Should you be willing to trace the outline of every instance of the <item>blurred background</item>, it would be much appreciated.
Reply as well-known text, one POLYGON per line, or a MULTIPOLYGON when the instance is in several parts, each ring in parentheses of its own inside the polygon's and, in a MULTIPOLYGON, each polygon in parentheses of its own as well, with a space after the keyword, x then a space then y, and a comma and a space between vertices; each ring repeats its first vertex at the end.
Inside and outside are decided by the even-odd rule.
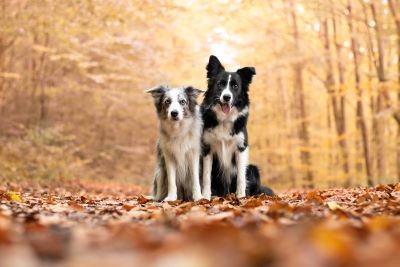
POLYGON ((0 0, 0 179, 56 180, 61 179, 94 179, 98 181, 114 181, 149 186, 155 162, 155 145, 158 132, 158 124, 151 97, 142 91, 158 84, 191 85, 206 90, 206 65, 210 54, 217 55, 228 70, 246 66, 254 66, 258 72, 250 89, 252 105, 249 125, 251 161, 261 166, 263 182, 277 189, 366 185, 394 182, 400 180, 400 0, 291 0, 149 1, 97 0, 63 1, 37 0, 0 0))

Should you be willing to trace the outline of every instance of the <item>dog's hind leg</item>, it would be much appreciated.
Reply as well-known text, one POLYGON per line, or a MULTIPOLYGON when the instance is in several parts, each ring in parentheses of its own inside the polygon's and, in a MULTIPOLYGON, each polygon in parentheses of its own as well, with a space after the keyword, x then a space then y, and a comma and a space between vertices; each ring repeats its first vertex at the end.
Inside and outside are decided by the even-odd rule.
POLYGON ((265 186, 261 185, 260 176, 259 170, 257 166, 253 165, 248 165, 247 170, 246 177, 247 175, 247 183, 246 194, 249 195, 256 195, 264 193, 265 195, 274 196, 275 194, 271 189, 265 186))
POLYGON ((152 192, 152 196, 154 200, 158 201, 160 200, 159 195, 159 188, 157 184, 158 182, 157 175, 155 172, 153 177, 152 192))
POLYGON ((159 201, 163 200, 163 198, 165 198, 167 194, 167 186, 166 182, 167 177, 166 170, 165 159, 161 150, 159 143, 157 143, 157 163, 153 178, 153 182, 152 195, 154 200, 159 201))

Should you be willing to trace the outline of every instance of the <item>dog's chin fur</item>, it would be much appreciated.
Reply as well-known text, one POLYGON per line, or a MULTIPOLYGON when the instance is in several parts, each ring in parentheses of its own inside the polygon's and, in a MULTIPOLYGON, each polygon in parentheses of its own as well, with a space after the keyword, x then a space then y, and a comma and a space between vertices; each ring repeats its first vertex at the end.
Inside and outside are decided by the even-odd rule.
MULTIPOLYGON (((188 105, 193 105, 192 108, 183 109, 184 115, 182 119, 176 120, 169 118, 167 114, 162 114, 167 110, 156 105, 162 105, 162 101, 155 101, 157 111, 160 122, 160 134, 157 146, 157 163, 154 175, 153 190, 153 198, 158 201, 163 200, 173 200, 177 199, 188 200, 197 200, 201 198, 201 192, 199 178, 199 162, 201 150, 201 144, 202 120, 199 106, 194 102, 197 95, 192 99, 190 95, 185 97, 189 100, 188 105), (175 166, 175 185, 169 184, 169 180, 168 169, 170 165, 175 166)), ((182 92, 188 93, 183 90, 182 92)))
POLYGON ((248 95, 249 86, 255 73, 255 69, 251 67, 242 68, 235 72, 227 72, 216 57, 211 56, 207 67, 208 87, 201 108, 204 124, 202 139, 203 171, 203 196, 207 198, 211 195, 224 196, 230 193, 235 193, 240 197, 262 193, 273 194, 271 190, 261 186, 259 171, 257 167, 248 163, 248 157, 249 150, 248 145, 247 122, 249 114, 249 107, 250 103, 248 95), (228 113, 223 111, 222 103, 230 103, 230 109, 228 113), (224 102, 223 95, 230 95, 230 102, 224 102))

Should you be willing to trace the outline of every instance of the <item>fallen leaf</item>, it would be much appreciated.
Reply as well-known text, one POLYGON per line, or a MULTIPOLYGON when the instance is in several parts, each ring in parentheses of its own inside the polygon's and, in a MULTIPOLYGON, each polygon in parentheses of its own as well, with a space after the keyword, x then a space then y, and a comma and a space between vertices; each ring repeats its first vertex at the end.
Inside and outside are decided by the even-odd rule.
POLYGON ((9 198, 10 196, 10 201, 21 202, 23 201, 19 194, 18 194, 15 192, 8 192, 9 198))
POLYGON ((327 203, 328 207, 332 210, 342 209, 342 207, 334 201, 328 201, 327 203))
POLYGON ((312 192, 308 192, 305 198, 305 199, 310 202, 321 203, 319 204, 323 203, 323 199, 319 193, 315 191, 310 191, 312 192))
POLYGON ((241 206, 244 208, 254 208, 262 205, 263 203, 260 199, 256 198, 252 198, 248 200, 247 200, 244 205, 241 206))
POLYGON ((133 205, 125 204, 123 204, 123 208, 127 211, 129 211, 133 209, 135 207, 133 205))
POLYGON ((142 195, 139 195, 138 199, 137 200, 139 204, 145 204, 150 201, 151 201, 151 200, 147 198, 142 195))

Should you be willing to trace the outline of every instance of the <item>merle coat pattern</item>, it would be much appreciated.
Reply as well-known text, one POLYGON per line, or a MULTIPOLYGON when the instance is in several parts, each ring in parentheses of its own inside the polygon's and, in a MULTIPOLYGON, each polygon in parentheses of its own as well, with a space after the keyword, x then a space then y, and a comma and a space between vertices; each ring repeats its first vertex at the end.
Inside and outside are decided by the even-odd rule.
POLYGON ((206 68, 207 70, 208 86, 201 108, 204 126, 202 135, 203 175, 203 197, 210 199, 211 195, 224 196, 230 193, 235 193, 239 197, 264 193, 269 195, 273 195, 272 190, 266 187, 261 186, 260 181, 260 175, 257 167, 248 163, 249 153, 248 141, 247 124, 249 113, 249 107, 250 103, 248 94, 249 88, 252 78, 256 73, 254 67, 245 67, 240 69, 235 72, 227 72, 216 56, 210 56, 209 62, 206 68))
POLYGON ((152 94, 160 124, 160 136, 157 145, 157 163, 154 174, 153 189, 153 196, 155 200, 173 201, 177 199, 190 200, 198 200, 202 198, 200 184, 199 173, 200 175, 199 166, 201 150, 201 141, 202 123, 200 109, 195 100, 202 91, 192 87, 174 88, 171 89, 165 86, 159 86, 146 91, 152 94))

